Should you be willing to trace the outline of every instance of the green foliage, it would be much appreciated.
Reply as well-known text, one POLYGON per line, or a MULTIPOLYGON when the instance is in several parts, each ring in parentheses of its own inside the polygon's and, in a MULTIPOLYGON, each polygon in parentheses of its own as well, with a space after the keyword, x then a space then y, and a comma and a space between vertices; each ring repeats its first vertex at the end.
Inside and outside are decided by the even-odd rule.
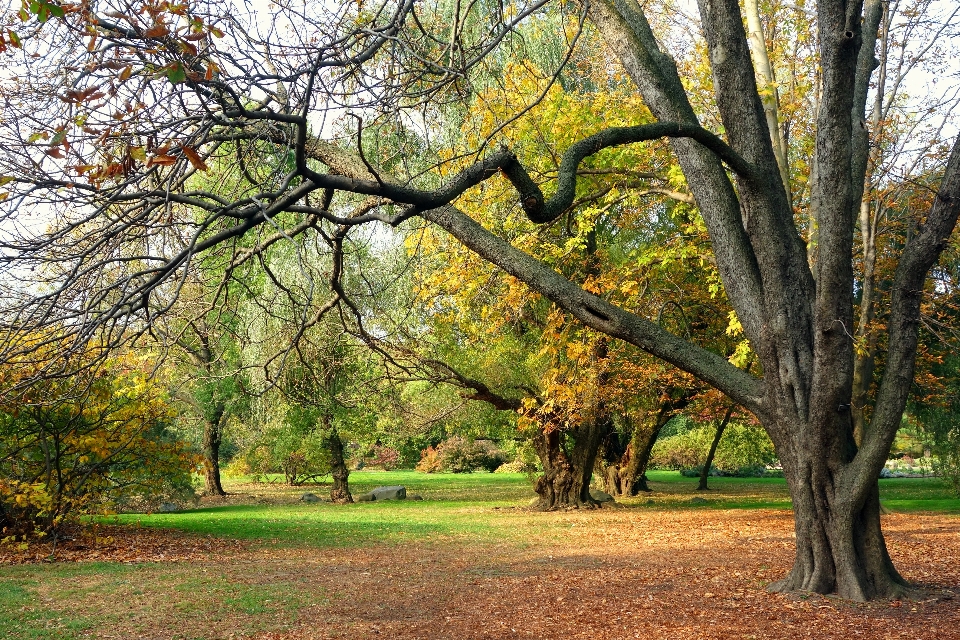
POLYGON ((417 470, 426 473, 431 473, 439 471, 446 471, 454 473, 470 473, 482 470, 493 472, 507 461, 507 456, 497 448, 493 442, 488 440, 473 440, 460 436, 452 436, 442 443, 437 448, 429 447, 423 452, 423 456, 417 466, 417 470))
POLYGON ((928 444, 934 459, 934 470, 952 486, 956 496, 960 497, 960 357, 953 355, 947 357, 937 373, 944 377, 945 383, 940 403, 920 406, 916 413, 916 421, 919 427, 915 434, 917 438, 923 438, 928 444))
POLYGON ((696 423, 686 415, 680 414, 670 419, 661 430, 659 436, 661 440, 680 434, 684 434, 697 427, 696 423))
POLYGON ((274 415, 264 428, 255 444, 249 447, 238 457, 239 461, 230 466, 230 475, 250 475, 259 480, 272 473, 282 473, 287 484, 296 486, 330 473, 331 461, 327 440, 329 433, 324 431, 317 408, 295 406, 288 406, 282 414, 274 415))
POLYGON ((534 475, 543 471, 541 462, 530 440, 514 440, 502 442, 502 449, 505 457, 509 460, 496 469, 495 473, 525 473, 532 481, 534 475))
MULTIPOLYGON (((714 460, 713 467, 722 472, 732 474, 755 475, 759 469, 776 461, 776 455, 771 441, 761 427, 737 423, 731 423, 726 429, 718 447, 714 460)), ((706 424, 658 440, 653 449, 650 464, 656 468, 677 469, 701 469, 716 432, 714 425, 706 424)))

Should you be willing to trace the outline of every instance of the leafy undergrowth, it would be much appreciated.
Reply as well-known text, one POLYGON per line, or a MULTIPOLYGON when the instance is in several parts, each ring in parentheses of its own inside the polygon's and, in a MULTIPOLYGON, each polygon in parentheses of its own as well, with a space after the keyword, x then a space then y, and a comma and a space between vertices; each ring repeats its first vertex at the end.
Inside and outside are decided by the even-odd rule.
MULTIPOLYGON (((718 484, 714 508, 676 506, 697 493, 657 491, 650 506, 643 497, 634 504, 596 511, 533 513, 508 502, 484 502, 464 487, 459 499, 346 506, 290 504, 298 493, 274 497, 269 505, 229 505, 176 514, 142 516, 152 524, 203 521, 202 534, 148 527, 104 525, 60 546, 57 563, 35 562, 45 551, 39 547, 18 557, 8 549, 3 562, 34 562, 0 568, 0 638, 247 638, 287 640, 393 638, 405 639, 620 638, 950 638, 960 635, 960 518, 942 514, 898 513, 883 517, 892 557, 907 579, 924 588, 918 600, 860 605, 820 596, 768 594, 764 587, 787 572, 793 555, 792 513, 783 509, 720 509, 718 502, 737 499, 718 484), (243 542, 232 537, 245 519, 251 523, 243 542), (331 542, 329 523, 349 522, 331 542)), ((735 484, 760 502, 766 492, 735 484)))

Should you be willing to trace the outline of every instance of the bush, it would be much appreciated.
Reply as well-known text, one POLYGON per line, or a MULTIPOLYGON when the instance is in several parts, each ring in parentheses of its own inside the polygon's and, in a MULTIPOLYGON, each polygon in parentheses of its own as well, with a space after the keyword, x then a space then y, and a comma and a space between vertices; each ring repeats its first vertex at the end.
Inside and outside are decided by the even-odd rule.
POLYGON ((503 453, 505 458, 512 461, 503 464, 494 471, 497 473, 524 473, 531 477, 536 474, 542 472, 542 465, 530 440, 523 440, 521 441, 508 441, 503 453))
POLYGON ((442 461, 438 450, 434 446, 429 446, 422 451, 420 460, 415 467, 416 471, 423 473, 435 473, 442 470, 442 461))
MULTIPOLYGON (((761 427, 734 423, 727 427, 718 447, 713 464, 717 471, 726 475, 738 475, 742 477, 754 477, 765 473, 766 465, 773 463, 777 458, 772 443, 761 427)), ((657 468, 701 470, 715 434, 715 428, 711 425, 702 425, 686 432, 658 440, 651 455, 650 465, 657 468)))
POLYGON ((506 457, 491 440, 470 440, 460 436, 453 436, 445 441, 437 448, 442 470, 457 473, 468 473, 483 470, 493 472, 506 461, 506 457))
MULTIPOLYGON (((782 470, 772 470, 763 465, 748 465, 732 470, 721 470, 712 465, 707 476, 716 477, 734 477, 743 478, 766 477, 783 477, 782 470)), ((685 477, 699 478, 704 467, 701 465, 690 468, 680 469, 681 475, 685 477)))
POLYGON ((400 460, 400 455, 397 449, 383 445, 374 446, 372 458, 365 462, 365 466, 381 468, 386 471, 390 471, 394 470, 398 467, 400 460))
MULTIPOLYGON (((192 497, 191 473, 199 461, 186 444, 171 437, 165 426, 170 416, 161 385, 149 377, 150 366, 128 356, 108 362, 95 370, 84 370, 68 378, 41 381, 0 401, 0 521, 5 537, 52 532, 83 514, 110 513, 132 503, 155 504, 166 500, 192 497)), ((15 372, 4 372, 7 383, 19 372, 15 365, 9 365, 15 372)))

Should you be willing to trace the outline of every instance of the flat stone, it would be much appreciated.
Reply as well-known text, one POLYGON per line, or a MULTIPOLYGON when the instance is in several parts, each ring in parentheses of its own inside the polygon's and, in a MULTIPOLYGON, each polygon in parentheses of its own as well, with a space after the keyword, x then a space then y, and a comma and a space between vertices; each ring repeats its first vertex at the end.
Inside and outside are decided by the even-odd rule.
POLYGON ((300 501, 311 503, 321 502, 322 500, 320 497, 312 493, 305 493, 300 497, 300 501))
POLYGON ((389 500, 401 500, 406 499, 406 490, 404 486, 384 486, 382 487, 377 487, 370 492, 376 501, 389 500))
POLYGON ((371 502, 376 500, 375 496, 370 492, 358 495, 355 499, 356 502, 371 502))
POLYGON ((158 512, 163 513, 167 513, 176 512, 180 510, 178 504, 168 502, 164 502, 158 507, 158 512))

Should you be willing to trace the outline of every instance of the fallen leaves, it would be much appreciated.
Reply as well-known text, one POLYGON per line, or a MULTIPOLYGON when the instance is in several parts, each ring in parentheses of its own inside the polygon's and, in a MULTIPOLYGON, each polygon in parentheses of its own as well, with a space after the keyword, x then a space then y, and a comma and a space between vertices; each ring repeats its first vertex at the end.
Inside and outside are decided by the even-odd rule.
MULTIPOLYGON (((784 511, 666 510, 627 508, 592 512, 532 513, 520 510, 484 510, 477 515, 526 534, 523 543, 482 542, 461 536, 355 548, 280 548, 144 528, 105 527, 63 545, 57 555, 65 561, 174 562, 190 567, 200 582, 222 572, 281 594, 320 594, 281 625, 269 627, 269 611, 224 619, 214 610, 188 618, 162 607, 138 607, 135 602, 105 602, 114 620, 137 619, 154 635, 130 627, 128 637, 169 638, 174 631, 186 637, 251 637, 263 640, 315 640, 331 638, 461 639, 566 638, 596 640, 630 638, 713 639, 810 638, 842 640, 857 638, 958 638, 960 618, 960 518, 902 513, 883 518, 892 557, 906 578, 925 587, 927 595, 919 599, 860 604, 812 594, 770 594, 766 584, 783 576, 793 561, 791 513, 784 511)), ((149 571, 141 571, 136 585, 155 603, 167 587, 149 571)), ((74 602, 68 592, 49 595, 60 609, 95 605, 74 602)), ((7 550, 0 561, 40 561, 45 549, 31 548, 32 559, 12 560, 7 550)), ((91 631, 123 635, 122 622, 91 631)))
POLYGON ((126 563, 186 561, 203 560, 208 561, 245 551, 251 545, 240 541, 193 535, 177 531, 125 526, 100 526, 77 528, 56 542, 50 541, 32 541, 23 551, 10 544, 0 545, 0 565, 57 562, 119 562, 126 563))

